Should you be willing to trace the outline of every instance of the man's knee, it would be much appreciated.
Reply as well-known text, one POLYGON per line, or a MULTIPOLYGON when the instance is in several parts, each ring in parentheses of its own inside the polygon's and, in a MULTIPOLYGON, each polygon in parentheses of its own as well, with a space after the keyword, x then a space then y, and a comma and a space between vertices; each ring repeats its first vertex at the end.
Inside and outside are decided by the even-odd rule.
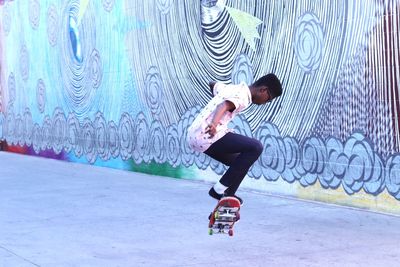
POLYGON ((253 144, 253 150, 256 155, 257 153, 257 157, 258 157, 262 154, 264 147, 262 143, 258 140, 254 139, 253 144))

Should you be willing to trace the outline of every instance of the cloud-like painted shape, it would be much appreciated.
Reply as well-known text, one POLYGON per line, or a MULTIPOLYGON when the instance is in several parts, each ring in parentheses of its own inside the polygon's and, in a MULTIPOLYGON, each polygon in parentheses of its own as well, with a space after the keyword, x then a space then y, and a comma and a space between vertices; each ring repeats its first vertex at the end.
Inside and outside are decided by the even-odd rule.
POLYGON ((360 133, 357 132, 350 136, 345 145, 343 152, 347 156, 348 160, 346 171, 342 183, 344 188, 347 193, 351 194, 359 191, 363 187, 364 183, 368 181, 373 177, 374 171, 375 154, 368 140, 360 133))
POLYGON ((300 183, 304 186, 311 185, 315 183, 320 175, 323 173, 325 165, 326 159, 326 149, 324 144, 322 140, 315 137, 311 137, 306 139, 303 145, 302 152, 302 163, 305 173, 305 175, 300 178, 300 183))
POLYGON ((166 145, 165 149, 166 149, 167 160, 171 165, 172 167, 176 167, 180 165, 181 163, 181 152, 180 139, 178 134, 177 125, 178 124, 172 124, 167 127, 166 136, 166 145))
POLYGON ((324 49, 324 34, 321 22, 315 13, 307 12, 301 16, 297 19, 295 32, 294 39, 294 50, 299 66, 306 72, 310 72, 314 71, 318 69, 321 63, 323 55, 324 49))
POLYGON ((164 99, 163 91, 164 89, 161 76, 159 71, 157 67, 151 67, 147 72, 145 84, 145 87, 146 101, 152 113, 158 115, 161 111, 164 99))
POLYGON ((178 124, 177 130, 180 142, 179 142, 181 147, 182 157, 182 164, 186 167, 187 167, 191 166, 194 162, 194 158, 195 156, 193 151, 190 147, 187 140, 187 130, 188 128, 192 123, 199 112, 200 110, 200 106, 196 106, 185 112, 184 114, 179 121, 178 124))
POLYGON ((345 173, 347 165, 347 157, 343 153, 343 145, 338 139, 334 138, 329 138, 326 142, 327 162, 323 173, 320 177, 320 182, 323 188, 329 188, 336 189, 340 185, 345 173))
POLYGON ((390 157, 387 162, 385 170, 386 170, 386 178, 387 176, 386 183, 386 187, 389 193, 397 199, 400 199, 400 154, 398 154, 390 157))
MULTIPOLYGON (((134 148, 132 152, 133 156, 133 158, 136 164, 139 164, 143 162, 145 163, 149 163, 150 162, 149 149, 149 133, 150 133, 149 129, 148 122, 145 115, 141 112, 136 117, 134 123, 132 121, 132 125, 135 125, 135 129, 134 134, 136 136, 136 140, 134 148)), ((118 134, 121 134, 120 130, 118 134)), ((129 116, 129 114, 126 115, 129 116)))
POLYGON ((109 130, 107 122, 105 118, 104 117, 103 113, 99 112, 97 112, 95 116, 94 124, 93 124, 95 132, 95 146, 97 150, 98 156, 102 160, 106 161, 110 159, 109 139, 109 130))
POLYGON ((150 149, 149 153, 156 163, 161 163, 165 162, 166 156, 166 148, 165 150, 166 144, 165 138, 166 134, 166 131, 159 120, 154 120, 151 125, 150 130, 149 149, 150 149))
POLYGON ((259 159, 262 169, 262 173, 266 180, 275 181, 280 177, 281 172, 283 172, 285 164, 284 154, 282 150, 283 144, 279 131, 275 125, 265 122, 263 122, 258 128, 255 135, 260 142, 264 145, 264 149, 259 159))
MULTIPOLYGON (((182 165, 188 167, 194 164, 200 169, 210 168, 219 175, 226 171, 227 166, 191 149, 187 141, 187 129, 202 108, 198 105, 188 110, 177 123, 164 127, 160 121, 148 118, 141 112, 134 117, 128 113, 122 113, 118 125, 112 121, 107 122, 103 114, 97 113, 93 121, 86 117, 81 124, 76 114, 70 113, 67 117, 60 107, 56 109, 51 117, 46 115, 42 125, 33 122, 31 112, 27 108, 22 115, 13 113, 11 108, 6 114, 0 113, 0 138, 12 144, 32 146, 35 154, 47 149, 53 149, 56 154, 62 152, 73 153, 78 157, 84 156, 90 164, 100 158, 107 161, 110 157, 120 157, 124 160, 132 159, 138 164, 153 161, 161 164, 166 162, 175 167, 182 165)), ((260 140, 264 146, 263 153, 249 171, 249 176, 256 179, 263 177, 272 182, 280 178, 289 183, 297 181, 304 187, 311 186, 318 181, 325 189, 336 189, 341 185, 347 194, 353 194, 362 190, 371 195, 378 195, 386 189, 393 197, 400 200, 400 154, 391 155, 385 162, 374 150, 370 140, 360 132, 355 132, 344 142, 335 138, 323 139, 317 136, 311 136, 301 143, 291 137, 283 137, 276 125, 264 121, 253 134, 245 117, 239 115, 234 118, 230 125, 236 133, 260 140)))

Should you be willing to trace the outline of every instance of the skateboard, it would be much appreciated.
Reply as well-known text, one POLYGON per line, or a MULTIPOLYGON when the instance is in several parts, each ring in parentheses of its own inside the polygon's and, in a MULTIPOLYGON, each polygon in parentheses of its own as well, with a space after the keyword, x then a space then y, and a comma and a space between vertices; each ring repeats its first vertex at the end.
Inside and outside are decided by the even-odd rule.
POLYGON ((209 217, 209 235, 215 234, 213 233, 224 234, 228 233, 230 237, 233 236, 233 227, 236 222, 240 219, 240 203, 238 199, 233 197, 225 197, 220 200, 209 217))

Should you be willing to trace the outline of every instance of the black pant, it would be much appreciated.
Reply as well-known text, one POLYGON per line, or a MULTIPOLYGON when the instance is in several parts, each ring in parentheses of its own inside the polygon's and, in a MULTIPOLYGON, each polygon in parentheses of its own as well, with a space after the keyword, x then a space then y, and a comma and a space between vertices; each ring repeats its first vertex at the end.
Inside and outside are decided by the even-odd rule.
POLYGON ((252 165, 260 156, 263 150, 263 146, 261 142, 255 139, 245 136, 233 133, 228 133, 210 146, 204 153, 216 160, 230 167, 221 178, 220 183, 229 188, 224 192, 228 195, 234 195, 252 165))

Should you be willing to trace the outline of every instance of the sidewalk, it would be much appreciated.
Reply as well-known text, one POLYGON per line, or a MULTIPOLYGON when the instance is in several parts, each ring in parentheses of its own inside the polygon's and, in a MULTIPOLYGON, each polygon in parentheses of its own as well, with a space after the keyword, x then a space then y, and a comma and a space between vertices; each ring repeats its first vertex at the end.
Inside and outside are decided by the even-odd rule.
POLYGON ((148 266, 227 266, 231 267, 278 266, 400 266, 400 217, 385 215, 335 206, 277 197, 246 191, 238 191, 245 202, 241 212, 241 220, 236 224, 234 238, 227 235, 208 235, 208 215, 216 203, 207 194, 210 185, 203 182, 173 179, 92 166, 0 152, 0 267, 50 266, 131 267, 148 266))

